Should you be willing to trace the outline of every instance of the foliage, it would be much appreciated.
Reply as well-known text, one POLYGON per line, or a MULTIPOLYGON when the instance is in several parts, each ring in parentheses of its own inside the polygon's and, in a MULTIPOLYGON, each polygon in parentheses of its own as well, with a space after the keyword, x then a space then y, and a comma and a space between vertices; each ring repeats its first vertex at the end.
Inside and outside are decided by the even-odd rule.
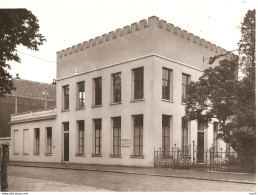
POLYGON ((188 101, 186 107, 186 114, 190 120, 197 120, 203 122, 207 125, 214 119, 216 119, 220 122, 219 137, 231 145, 236 152, 242 156, 248 154, 255 157, 256 131, 256 108, 255 95, 256 91, 255 86, 255 68, 256 64, 255 59, 255 10, 252 11, 248 11, 241 28, 242 36, 239 43, 240 65, 235 61, 224 60, 220 61, 220 65, 212 68, 206 69, 197 82, 191 82, 188 88, 188 101), (242 70, 244 74, 244 78, 238 79, 237 74, 239 66, 242 70))
POLYGON ((38 46, 43 44, 45 39, 39 32, 39 26, 37 18, 29 11, 25 9, 0 9, 0 54, 1 52, 0 59, 0 97, 5 97, 5 94, 10 94, 14 87, 11 81, 11 75, 6 71, 12 67, 6 62, 11 61, 15 61, 20 63, 21 61, 17 53, 17 49, 15 48, 19 45, 22 45, 32 50, 38 50, 38 46))

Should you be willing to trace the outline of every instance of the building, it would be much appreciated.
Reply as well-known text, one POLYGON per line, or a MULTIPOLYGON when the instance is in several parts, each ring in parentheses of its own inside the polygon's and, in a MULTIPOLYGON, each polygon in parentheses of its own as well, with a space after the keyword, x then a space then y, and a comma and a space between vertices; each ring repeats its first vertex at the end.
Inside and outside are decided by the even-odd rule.
POLYGON ((10 125, 11 115, 17 113, 21 113, 32 110, 44 109, 46 107, 54 107, 56 104, 56 97, 55 85, 44 83, 37 82, 21 79, 17 73, 16 78, 12 79, 12 81, 16 89, 11 92, 11 95, 7 94, 5 98, 0 98, 0 144, 4 142, 10 143, 11 129, 10 125), (42 93, 47 92, 44 94, 42 93))
MULTIPOLYGON (((224 147, 224 143, 216 139, 217 122, 207 128, 195 121, 188 121, 185 117, 186 88, 190 81, 197 81, 209 64, 202 58, 212 56, 226 52, 225 50, 154 16, 149 18, 103 35, 64 50, 57 52, 56 108, 12 115, 11 124, 12 149, 10 153, 11 160, 16 161, 63 162, 93 164, 136 166, 153 166, 154 158, 154 150, 160 148, 165 152, 175 145, 181 148, 192 146, 193 141, 206 151, 213 145, 217 148, 224 147)), ((234 58, 234 54, 228 54, 227 58, 234 58)))

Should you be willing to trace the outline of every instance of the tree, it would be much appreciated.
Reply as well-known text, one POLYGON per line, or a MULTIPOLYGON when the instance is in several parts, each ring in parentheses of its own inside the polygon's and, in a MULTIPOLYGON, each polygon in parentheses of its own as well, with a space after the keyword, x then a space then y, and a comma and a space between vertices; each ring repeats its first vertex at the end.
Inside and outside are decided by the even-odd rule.
POLYGON ((219 133, 219 137, 227 143, 238 153, 243 165, 245 157, 251 157, 255 166, 256 125, 255 78, 255 68, 256 64, 255 57, 255 10, 251 11, 248 11, 242 24, 241 30, 242 36, 239 44, 240 64, 236 61, 223 60, 218 63, 221 65, 204 70, 204 73, 197 82, 191 82, 188 88, 188 101, 185 109, 186 113, 190 120, 197 120, 203 122, 207 125, 214 119, 218 120, 220 124, 219 133), (238 78, 237 74, 239 67, 244 74, 244 78, 238 78))
POLYGON ((15 89, 13 85, 11 80, 12 76, 6 71, 12 67, 6 62, 11 61, 15 61, 20 63, 21 61, 17 53, 17 46, 22 45, 32 50, 38 50, 38 46, 42 45, 46 39, 39 32, 39 26, 37 18, 32 14, 32 12, 25 9, 0 9, 0 69, 0 97, 5 97, 5 94, 11 94, 11 91, 15 89))

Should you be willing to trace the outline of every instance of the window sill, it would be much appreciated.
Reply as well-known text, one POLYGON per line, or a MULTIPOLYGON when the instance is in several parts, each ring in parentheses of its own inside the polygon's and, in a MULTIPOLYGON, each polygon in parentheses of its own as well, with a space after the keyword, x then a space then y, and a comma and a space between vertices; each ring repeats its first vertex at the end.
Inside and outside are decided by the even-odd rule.
POLYGON ((121 102, 113 102, 115 103, 110 103, 110 105, 118 105, 123 103, 121 102))
POLYGON ((28 155, 26 156, 30 155, 27 153, 23 153, 23 155, 28 155))
POLYGON ((122 158, 122 156, 120 155, 115 155, 111 154, 110 157, 111 158, 122 158))
POLYGON ((142 155, 137 156, 135 155, 130 155, 130 158, 140 159, 144 159, 144 156, 142 155))
POLYGON ((101 105, 92 105, 91 108, 102 107, 102 103, 101 105))
POLYGON ((52 153, 46 153, 45 156, 52 156, 52 153))
POLYGON ((145 101, 145 99, 139 99, 135 100, 131 100, 130 102, 132 103, 133 102, 138 102, 145 101))
POLYGON ((80 156, 81 157, 85 157, 85 154, 83 153, 76 153, 75 155, 76 157, 80 156))
POLYGON ((13 155, 19 155, 19 153, 13 153, 13 155))
POLYGON ((175 102, 173 100, 161 99, 161 101, 173 103, 175 102))
POLYGON ((35 154, 35 153, 32 155, 36 156, 40 156, 40 154, 35 154))
POLYGON ((80 108, 76 108, 76 110, 84 110, 85 108, 86 107, 82 107, 80 108))
POLYGON ((62 108, 61 112, 69 112, 70 110, 71 109, 63 110, 62 108))
POLYGON ((91 157, 102 157, 102 154, 92 154, 91 157))

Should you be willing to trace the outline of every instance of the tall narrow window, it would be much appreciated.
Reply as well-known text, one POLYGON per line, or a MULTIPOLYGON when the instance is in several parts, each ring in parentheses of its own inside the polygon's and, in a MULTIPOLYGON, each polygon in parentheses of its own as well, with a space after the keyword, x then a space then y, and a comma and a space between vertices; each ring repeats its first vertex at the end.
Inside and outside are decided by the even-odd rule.
POLYGON ((46 154, 52 154, 52 127, 47 127, 46 130, 46 154))
POLYGON ((35 128, 34 131, 34 154, 40 154, 40 129, 39 128, 35 128))
POLYGON ((137 115, 135 116, 134 117, 134 154, 135 156, 139 156, 143 155, 143 115, 137 115))
POLYGON ((20 148, 19 143, 19 131, 18 130, 14 130, 14 154, 17 155, 19 154, 19 146, 20 148))
POLYGON ((184 74, 182 74, 182 103, 186 103, 187 101, 187 92, 188 86, 190 82, 190 75, 184 74))
POLYGON ((164 68, 162 70, 162 99, 169 100, 171 99, 171 73, 172 71, 168 69, 164 68))
POLYGON ((213 144, 214 152, 218 152, 218 136, 217 138, 218 134, 218 130, 219 124, 218 122, 214 122, 213 127, 213 144))
POLYGON ((28 129, 24 129, 23 132, 23 153, 24 155, 28 155, 29 153, 29 130, 28 129))
POLYGON ((101 105, 102 103, 102 79, 100 76, 99 78, 95 78, 94 81, 94 105, 101 105))
POLYGON ((114 117, 113 120, 113 155, 117 156, 121 155, 121 117, 114 117))
POLYGON ((94 120, 95 126, 95 155, 101 155, 101 130, 102 126, 101 122, 102 123, 101 119, 96 119, 94 120))
POLYGON ((78 82, 77 85, 78 94, 77 95, 78 100, 77 105, 78 108, 84 108, 85 106, 85 83, 84 81, 82 82, 78 82))
POLYGON ((63 110, 68 110, 69 108, 69 86, 67 85, 68 86, 63 86, 63 110))
POLYGON ((143 70, 143 66, 142 68, 138 68, 133 70, 134 82, 134 100, 141 99, 143 99, 144 95, 144 85, 143 70))
POLYGON ((84 154, 84 121, 82 120, 77 122, 78 128, 78 153, 79 155, 84 154))
POLYGON ((167 115, 162 115, 162 147, 163 155, 167 155, 169 154, 170 146, 170 119, 171 117, 167 115))
POLYGON ((112 75, 113 89, 113 103, 121 102, 121 73, 117 73, 112 75))
POLYGON ((185 151, 188 146, 188 119, 186 117, 182 117, 182 142, 181 146, 182 144, 182 149, 185 151))

